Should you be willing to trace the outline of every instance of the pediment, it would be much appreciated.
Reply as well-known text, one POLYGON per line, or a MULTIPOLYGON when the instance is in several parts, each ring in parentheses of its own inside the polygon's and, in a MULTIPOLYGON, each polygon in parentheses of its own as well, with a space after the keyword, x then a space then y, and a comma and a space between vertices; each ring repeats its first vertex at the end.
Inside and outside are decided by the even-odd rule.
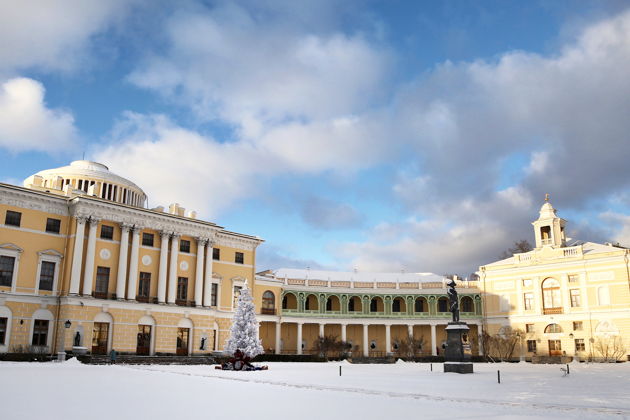
POLYGON ((24 250, 18 246, 12 243, 3 243, 5 244, 0 244, 0 249, 2 249, 14 251, 20 253, 22 253, 24 250))

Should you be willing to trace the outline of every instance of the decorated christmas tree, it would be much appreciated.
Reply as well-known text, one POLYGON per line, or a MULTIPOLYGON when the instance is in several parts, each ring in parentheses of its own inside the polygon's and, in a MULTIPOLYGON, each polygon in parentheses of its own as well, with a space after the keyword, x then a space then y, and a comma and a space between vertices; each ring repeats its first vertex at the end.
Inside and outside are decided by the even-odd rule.
POLYGON ((239 348, 246 356, 252 358, 264 352, 260 339, 258 339, 258 329, 259 325, 256 319, 254 303, 249 289, 246 283, 238 299, 236 312, 234 316, 230 332, 230 336, 226 343, 225 351, 232 354, 239 348))

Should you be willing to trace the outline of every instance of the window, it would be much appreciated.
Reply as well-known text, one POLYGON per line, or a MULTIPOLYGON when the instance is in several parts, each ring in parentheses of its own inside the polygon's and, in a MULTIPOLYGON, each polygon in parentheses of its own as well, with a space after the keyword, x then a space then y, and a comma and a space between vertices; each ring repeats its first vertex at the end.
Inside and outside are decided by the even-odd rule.
POLYGON ((468 296, 463 296, 460 302, 461 306, 461 312, 466 312, 470 313, 474 312, 474 303, 472 298, 468 296))
POLYGON ((215 247, 214 249, 213 247, 213 260, 220 260, 220 249, 215 247))
POLYGON ((22 213, 8 210, 6 211, 5 224, 6 225, 7 225, 19 227, 21 223, 21 217, 22 213))
POLYGON ((568 282, 571 283, 578 283, 579 281, 579 276, 576 274, 572 274, 568 276, 568 282))
POLYGON ((263 294, 262 299, 262 309, 261 313, 274 315, 275 313, 275 296, 273 292, 269 291, 265 291, 263 294))
POLYGON ((415 300, 414 311, 417 312, 425 312, 425 300, 422 298, 418 298, 415 300))
POLYGON ((443 297, 442 297, 438 299, 438 312, 442 312, 443 313, 448 312, 448 302, 447 298, 443 297))
POLYGON ((392 304, 392 312, 398 313, 401 312, 401 308, 400 301, 399 299, 395 299, 392 304))
MULTIPOLYGON (((241 286, 234 286, 233 293, 233 307, 236 308, 238 300, 240 296, 242 288, 241 286)), ((306 304, 306 309, 308 310, 309 299, 307 297, 306 304)))
POLYGON ((62 220, 51 218, 47 218, 46 227, 46 232, 51 233, 60 233, 61 221, 62 220))
POLYGON ((522 286, 527 288, 532 286, 532 280, 530 279, 523 279, 522 282, 522 286))
POLYGON ((39 290, 53 291, 53 285, 55 269, 56 264, 54 262, 46 261, 42 261, 41 264, 40 274, 39 281, 39 290))
POLYGON ((353 296, 348 302, 348 311, 353 312, 355 311, 355 300, 353 296))
POLYGON ((141 297, 145 298, 149 297, 150 291, 151 273, 145 272, 140 272, 139 281, 138 296, 141 297))
POLYGON ((544 332, 547 333, 562 333, 562 329, 559 325, 554 323, 555 324, 550 324, 546 326, 544 332))
POLYGON ((15 257, 4 256, 0 256, 0 286, 12 287, 13 274, 14 274, 15 257))
POLYGON ((32 346, 47 346, 47 337, 48 333, 49 321, 47 320, 39 320, 34 320, 34 324, 32 342, 32 346))
POLYGON ((583 322, 581 321, 574 321, 573 324, 573 330, 576 331, 582 331, 583 329, 583 322))
POLYGON ((562 349, 561 346, 561 340, 548 340, 550 355, 559 355, 562 349))
POLYGON ((190 253, 190 241, 186 240, 180 240, 180 252, 186 253, 190 253))
POLYGON ((578 289, 570 289, 571 308, 572 307, 581 307, 580 290, 578 289))
POLYGON ((142 245, 145 246, 153 247, 154 245, 154 235, 149 233, 143 233, 142 238, 142 245))
POLYGON ((533 293, 524 293, 523 297, 524 303, 524 310, 532 310, 533 308, 533 303, 534 297, 533 293))
POLYGON ((211 288, 211 306, 217 306, 218 285, 217 283, 212 283, 211 288))
POLYGON ((530 352, 536 352, 536 340, 527 340, 527 351, 530 352))
POLYGON ((525 325, 526 333, 533 333, 534 331, 534 324, 527 324, 525 325))
POLYGON ((241 252, 235 252, 235 263, 240 264, 244 264, 244 254, 241 252))
POLYGON ((584 339, 575 339, 575 351, 585 351, 585 344, 584 339))
POLYGON ((113 226, 103 225, 101 227, 101 236, 100 234, 101 239, 113 240, 113 233, 114 229, 113 226))
POLYGON ((332 311, 332 299, 333 298, 329 297, 326 302, 326 311, 332 311))
POLYGON ((95 290, 95 294, 100 295, 107 295, 108 291, 109 282, 110 268, 108 267, 102 267, 98 266, 97 269, 96 285, 95 290))
MULTIPOLYGON (((544 281, 542 286, 543 296, 543 304, 545 309, 549 309, 562 308, 560 288, 558 281, 552 278, 549 278, 544 281)), ((555 311, 549 311, 549 313, 559 313, 561 312, 555 311)))
POLYGON ((0 319, 0 345, 2 345, 5 343, 6 333, 7 328, 8 318, 4 317, 0 319))
POLYGON ((187 299, 188 279, 189 278, 183 277, 178 277, 177 290, 177 300, 185 301, 187 299))
POLYGON ((377 307, 378 307, 376 298, 372 298, 370 302, 370 312, 377 312, 377 307))

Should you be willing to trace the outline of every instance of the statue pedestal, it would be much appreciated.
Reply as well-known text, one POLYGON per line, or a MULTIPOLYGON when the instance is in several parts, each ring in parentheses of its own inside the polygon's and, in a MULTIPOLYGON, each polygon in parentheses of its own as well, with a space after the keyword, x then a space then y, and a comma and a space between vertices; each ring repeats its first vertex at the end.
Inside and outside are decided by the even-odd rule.
POLYGON ((473 365, 471 361, 471 344, 469 340, 469 328, 465 322, 449 322, 446 328, 447 338, 445 353, 444 372, 467 373, 473 373, 473 365))

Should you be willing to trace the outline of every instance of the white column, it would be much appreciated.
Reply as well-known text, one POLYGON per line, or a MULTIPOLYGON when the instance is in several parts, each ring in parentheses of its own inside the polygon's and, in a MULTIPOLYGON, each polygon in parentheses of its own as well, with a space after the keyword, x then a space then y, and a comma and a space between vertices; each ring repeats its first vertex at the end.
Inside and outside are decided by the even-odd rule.
POLYGON ((170 264, 168 284, 168 288, 167 303, 171 304, 175 304, 177 285, 178 259, 179 245, 179 235, 175 234, 172 237, 171 247, 170 264))
POLYGON ((386 338, 385 336, 386 354, 392 353, 391 352, 391 325, 387 324, 385 326, 386 338))
POLYGON ((347 340, 347 324, 341 324, 341 340, 342 342, 346 342, 347 340))
POLYGON ((297 325, 297 354, 300 355, 302 354, 302 323, 298 322, 297 325))
POLYGON ((437 351, 436 332, 436 325, 432 324, 431 327, 431 347, 432 345, 431 351, 433 356, 435 356, 437 355, 437 351))
POLYGON ((83 252, 84 229, 86 218, 84 217, 76 217, 76 230, 72 264, 71 279, 69 293, 75 295, 79 293, 80 287, 81 271, 83 252))
MULTIPOLYGON (((138 226, 134 226, 132 234, 132 240, 130 257, 129 268, 128 284, 127 293, 127 300, 135 300, 137 292, 138 267, 139 249, 139 242, 140 232, 142 228, 138 226)), ((154 334, 153 330, 151 334, 154 334)))
POLYGON ((92 286, 94 274, 94 261, 95 255, 98 220, 94 218, 89 218, 88 240, 84 271, 84 279, 82 293, 84 295, 91 295, 92 291, 92 286))
POLYGON ((408 335, 410 339, 413 339, 413 325, 409 325, 407 326, 408 328, 408 335))
POLYGON ((275 333, 275 354, 281 354, 281 322, 277 321, 279 322, 276 322, 275 333))
POLYGON ((319 325, 319 335, 320 337, 324 337, 324 330, 325 324, 321 323, 319 325))
POLYGON ((129 232, 130 226, 125 224, 121 224, 121 231, 120 252, 119 256, 117 278, 116 289, 116 293, 117 299, 122 300, 125 296, 127 273, 128 248, 129 236, 129 232))
POLYGON ((369 354, 368 335, 368 324, 363 324, 363 355, 368 358, 369 354))
POLYGON ((159 266, 158 283, 158 303, 166 303, 167 270, 168 247, 169 237, 169 233, 162 231, 161 233, 160 231, 161 245, 159 266))
POLYGON ((483 328, 482 324, 477 324, 478 328, 478 344, 479 354, 481 357, 484 353, 483 344, 483 328))
MULTIPOLYGON (((211 307, 212 284, 213 262, 213 251, 212 242, 208 240, 208 244, 206 248, 206 261, 204 281, 203 302, 203 306, 207 307, 211 307)), ((218 301, 219 297, 217 295, 217 308, 219 305, 218 301)))
POLYGON ((202 307, 203 297, 204 265, 205 249, 206 239, 202 238, 198 238, 197 241, 196 266, 195 289, 194 293, 194 297, 195 303, 197 307, 202 307))

